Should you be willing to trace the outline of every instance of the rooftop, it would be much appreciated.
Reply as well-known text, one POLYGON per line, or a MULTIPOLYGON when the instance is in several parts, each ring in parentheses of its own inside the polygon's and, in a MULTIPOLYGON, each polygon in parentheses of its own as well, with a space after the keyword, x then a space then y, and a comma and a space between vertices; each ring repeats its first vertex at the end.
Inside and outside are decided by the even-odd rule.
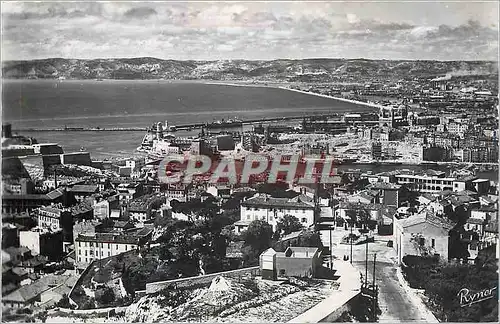
POLYGON ((139 241, 144 238, 152 232, 152 229, 145 227, 132 232, 122 233, 93 233, 92 235, 84 234, 79 234, 75 241, 88 242, 110 243, 123 244, 139 244, 139 241))
POLYGON ((98 190, 98 185, 74 185, 73 187, 68 190, 68 191, 76 193, 96 193, 98 190))
POLYGON ((304 195, 300 195, 291 199, 287 198, 276 198, 266 194, 259 194, 255 196, 246 200, 241 203, 242 206, 251 207, 255 207, 255 206, 267 208, 268 207, 296 208, 301 209, 314 209, 314 203, 312 203, 310 198, 304 195))
POLYGON ((54 287, 60 286, 73 276, 69 276, 49 274, 50 275, 45 276, 29 285, 23 286, 6 296, 1 297, 5 301, 12 301, 24 303, 31 301, 42 293, 54 287))
POLYGON ((398 190, 402 187, 401 186, 396 184, 383 182, 377 182, 368 186, 368 188, 378 189, 393 190, 398 190))

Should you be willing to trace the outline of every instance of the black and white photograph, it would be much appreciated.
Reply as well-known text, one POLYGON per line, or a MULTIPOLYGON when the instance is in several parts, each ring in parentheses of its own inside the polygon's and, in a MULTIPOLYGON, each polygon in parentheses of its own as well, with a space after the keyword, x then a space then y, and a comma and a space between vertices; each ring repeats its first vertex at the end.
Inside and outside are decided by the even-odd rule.
POLYGON ((439 1, 272 1, 1 1, 1 77, 2 323, 278 323, 375 322, 383 323, 498 322, 499 72, 499 1, 439 1))

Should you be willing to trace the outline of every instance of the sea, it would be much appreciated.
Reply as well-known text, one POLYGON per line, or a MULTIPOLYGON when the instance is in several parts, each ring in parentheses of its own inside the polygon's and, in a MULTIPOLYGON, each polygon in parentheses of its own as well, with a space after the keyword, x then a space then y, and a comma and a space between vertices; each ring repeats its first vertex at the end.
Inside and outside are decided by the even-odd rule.
MULTIPOLYGON (((194 81, 141 80, 2 80, 2 121, 11 123, 13 129, 78 127, 148 127, 155 123, 168 121, 169 125, 208 122, 225 119, 238 118, 244 120, 249 119, 292 116, 309 116, 317 114, 374 111, 371 107, 269 86, 253 85, 235 85, 194 81)), ((24 132, 20 135, 35 137, 39 143, 58 143, 67 152, 84 150, 90 152, 93 159, 109 159, 140 154, 136 150, 145 134, 137 131, 95 132, 81 131, 57 132, 24 132)), ((340 168, 355 168, 380 172, 396 169, 400 166, 366 166, 359 165, 340 168)), ((497 179, 499 173, 486 174, 488 178, 497 179)), ((425 166, 415 166, 411 168, 428 168, 425 166)))
MULTIPOLYGON (((257 86, 239 86, 198 82, 157 80, 63 80, 3 80, 3 121, 12 123, 12 129, 80 127, 148 127, 155 123, 168 121, 169 125, 208 122, 225 119, 238 118, 243 120, 269 117, 306 116, 317 114, 369 111, 373 108, 273 87, 257 86)), ((92 157, 100 158, 133 153, 140 144, 145 133, 135 132, 25 132, 22 135, 35 137, 39 142, 59 143, 68 152, 83 148, 91 153, 92 157)))

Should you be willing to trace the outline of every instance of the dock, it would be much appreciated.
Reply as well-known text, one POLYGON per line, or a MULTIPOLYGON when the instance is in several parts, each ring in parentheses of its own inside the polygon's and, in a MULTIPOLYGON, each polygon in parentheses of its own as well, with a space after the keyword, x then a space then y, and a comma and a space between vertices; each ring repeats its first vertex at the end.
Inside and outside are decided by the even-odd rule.
MULTIPOLYGON (((108 128, 102 127, 63 127, 61 128, 25 128, 12 130, 16 132, 117 132, 121 131, 126 132, 147 132, 149 128, 147 127, 124 127, 126 128, 112 127, 108 128)), ((314 117, 318 118, 339 117, 340 113, 333 113, 331 114, 325 114, 294 116, 265 118, 253 119, 242 121, 242 125, 247 125, 271 122, 301 120, 305 118, 314 117)), ((174 125, 176 130, 184 130, 197 129, 207 125, 206 121, 205 123, 197 123, 174 125)), ((224 124, 219 127, 224 129, 224 124)))

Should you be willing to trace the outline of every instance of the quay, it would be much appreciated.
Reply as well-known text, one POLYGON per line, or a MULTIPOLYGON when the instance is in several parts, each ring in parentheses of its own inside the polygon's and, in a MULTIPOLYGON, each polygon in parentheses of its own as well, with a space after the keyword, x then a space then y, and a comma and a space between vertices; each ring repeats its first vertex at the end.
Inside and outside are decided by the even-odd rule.
MULTIPOLYGON (((62 128, 31 128, 17 129, 14 131, 21 132, 94 132, 128 131, 129 132, 137 131, 144 132, 148 131, 148 127, 133 127, 119 128, 113 127, 109 128, 93 127, 64 127, 62 128)), ((323 114, 304 116, 306 115, 298 116, 277 117, 254 119, 242 121, 242 124, 246 125, 253 124, 257 124, 267 122, 301 120, 310 117, 324 118, 331 117, 338 117, 339 113, 333 113, 329 114, 323 114)), ((200 128, 207 125, 209 123, 194 123, 188 124, 174 125, 176 130, 187 130, 200 128)), ((224 124, 220 126, 224 129, 224 124)))

